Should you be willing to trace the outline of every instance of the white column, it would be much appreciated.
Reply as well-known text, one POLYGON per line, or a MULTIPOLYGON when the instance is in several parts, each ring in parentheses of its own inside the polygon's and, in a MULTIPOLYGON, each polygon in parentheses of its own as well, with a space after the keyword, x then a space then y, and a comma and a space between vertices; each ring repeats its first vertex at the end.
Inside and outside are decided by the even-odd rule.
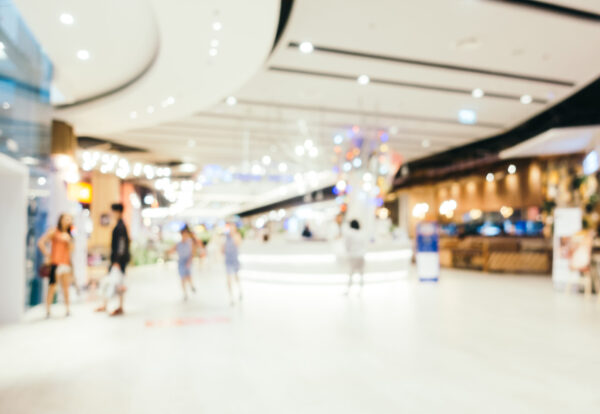
POLYGON ((26 243, 27 221, 27 195, 29 171, 26 166, 7 156, 0 153, 0 262, 2 266, 0 273, 0 323, 18 322, 23 314, 25 306, 26 274, 26 243))

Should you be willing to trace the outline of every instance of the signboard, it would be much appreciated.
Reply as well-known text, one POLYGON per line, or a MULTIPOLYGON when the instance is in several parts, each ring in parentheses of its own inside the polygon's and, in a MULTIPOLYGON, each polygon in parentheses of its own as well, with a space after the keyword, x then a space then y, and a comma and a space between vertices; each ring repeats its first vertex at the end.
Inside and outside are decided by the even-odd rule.
POLYGON ((568 283, 578 279, 580 276, 580 271, 571 266, 575 244, 574 236, 582 230, 582 212, 580 208, 556 208, 554 212, 553 258, 553 265, 552 276, 555 287, 563 287, 568 283))
POLYGON ((436 222, 429 221, 425 221, 418 224, 416 230, 416 255, 417 273, 420 281, 438 281, 440 272, 439 249, 439 230, 436 222))

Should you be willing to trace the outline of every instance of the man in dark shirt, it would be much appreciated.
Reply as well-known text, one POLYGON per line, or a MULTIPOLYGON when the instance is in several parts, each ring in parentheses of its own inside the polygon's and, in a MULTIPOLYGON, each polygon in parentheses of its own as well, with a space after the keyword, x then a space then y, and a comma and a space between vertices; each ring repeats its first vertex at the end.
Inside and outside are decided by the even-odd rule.
MULTIPOLYGON (((112 232, 111 251, 109 273, 115 268, 124 276, 127 265, 130 260, 129 246, 130 242, 126 227, 122 219, 123 213, 123 206, 120 202, 110 206, 117 223, 112 232)), ((123 306, 125 287, 121 280, 114 289, 119 297, 119 304, 118 308, 111 312, 111 316, 123 315, 123 306)), ((105 311, 109 297, 105 297, 103 305, 96 311, 105 311)))

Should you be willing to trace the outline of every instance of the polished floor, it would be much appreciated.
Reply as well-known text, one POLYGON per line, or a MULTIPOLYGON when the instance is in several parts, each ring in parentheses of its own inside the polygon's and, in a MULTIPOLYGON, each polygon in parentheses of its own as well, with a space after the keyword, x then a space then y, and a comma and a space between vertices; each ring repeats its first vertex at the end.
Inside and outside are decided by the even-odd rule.
POLYGON ((218 267, 195 274, 198 293, 183 303, 174 266, 169 264, 130 270, 127 315, 116 319, 92 312, 93 304, 85 299, 74 306, 71 318, 63 318, 64 308, 56 304, 51 320, 44 320, 41 308, 30 311, 24 323, 0 328, 0 413, 14 414, 177 413, 512 413, 597 413, 600 406, 600 304, 591 299, 555 292, 548 277, 492 275, 445 270, 439 284, 421 284, 412 277, 390 282, 369 284, 345 297, 343 285, 302 285, 244 282, 244 303, 230 308, 224 279, 218 267))

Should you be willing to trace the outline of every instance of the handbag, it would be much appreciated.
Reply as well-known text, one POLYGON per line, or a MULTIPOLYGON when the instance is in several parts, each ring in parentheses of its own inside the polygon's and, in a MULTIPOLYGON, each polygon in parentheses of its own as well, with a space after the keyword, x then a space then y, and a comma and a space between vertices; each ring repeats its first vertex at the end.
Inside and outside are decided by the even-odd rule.
POLYGON ((47 278, 50 276, 51 270, 51 265, 49 264, 43 264, 43 265, 39 267, 38 271, 39 277, 43 278, 47 278))

